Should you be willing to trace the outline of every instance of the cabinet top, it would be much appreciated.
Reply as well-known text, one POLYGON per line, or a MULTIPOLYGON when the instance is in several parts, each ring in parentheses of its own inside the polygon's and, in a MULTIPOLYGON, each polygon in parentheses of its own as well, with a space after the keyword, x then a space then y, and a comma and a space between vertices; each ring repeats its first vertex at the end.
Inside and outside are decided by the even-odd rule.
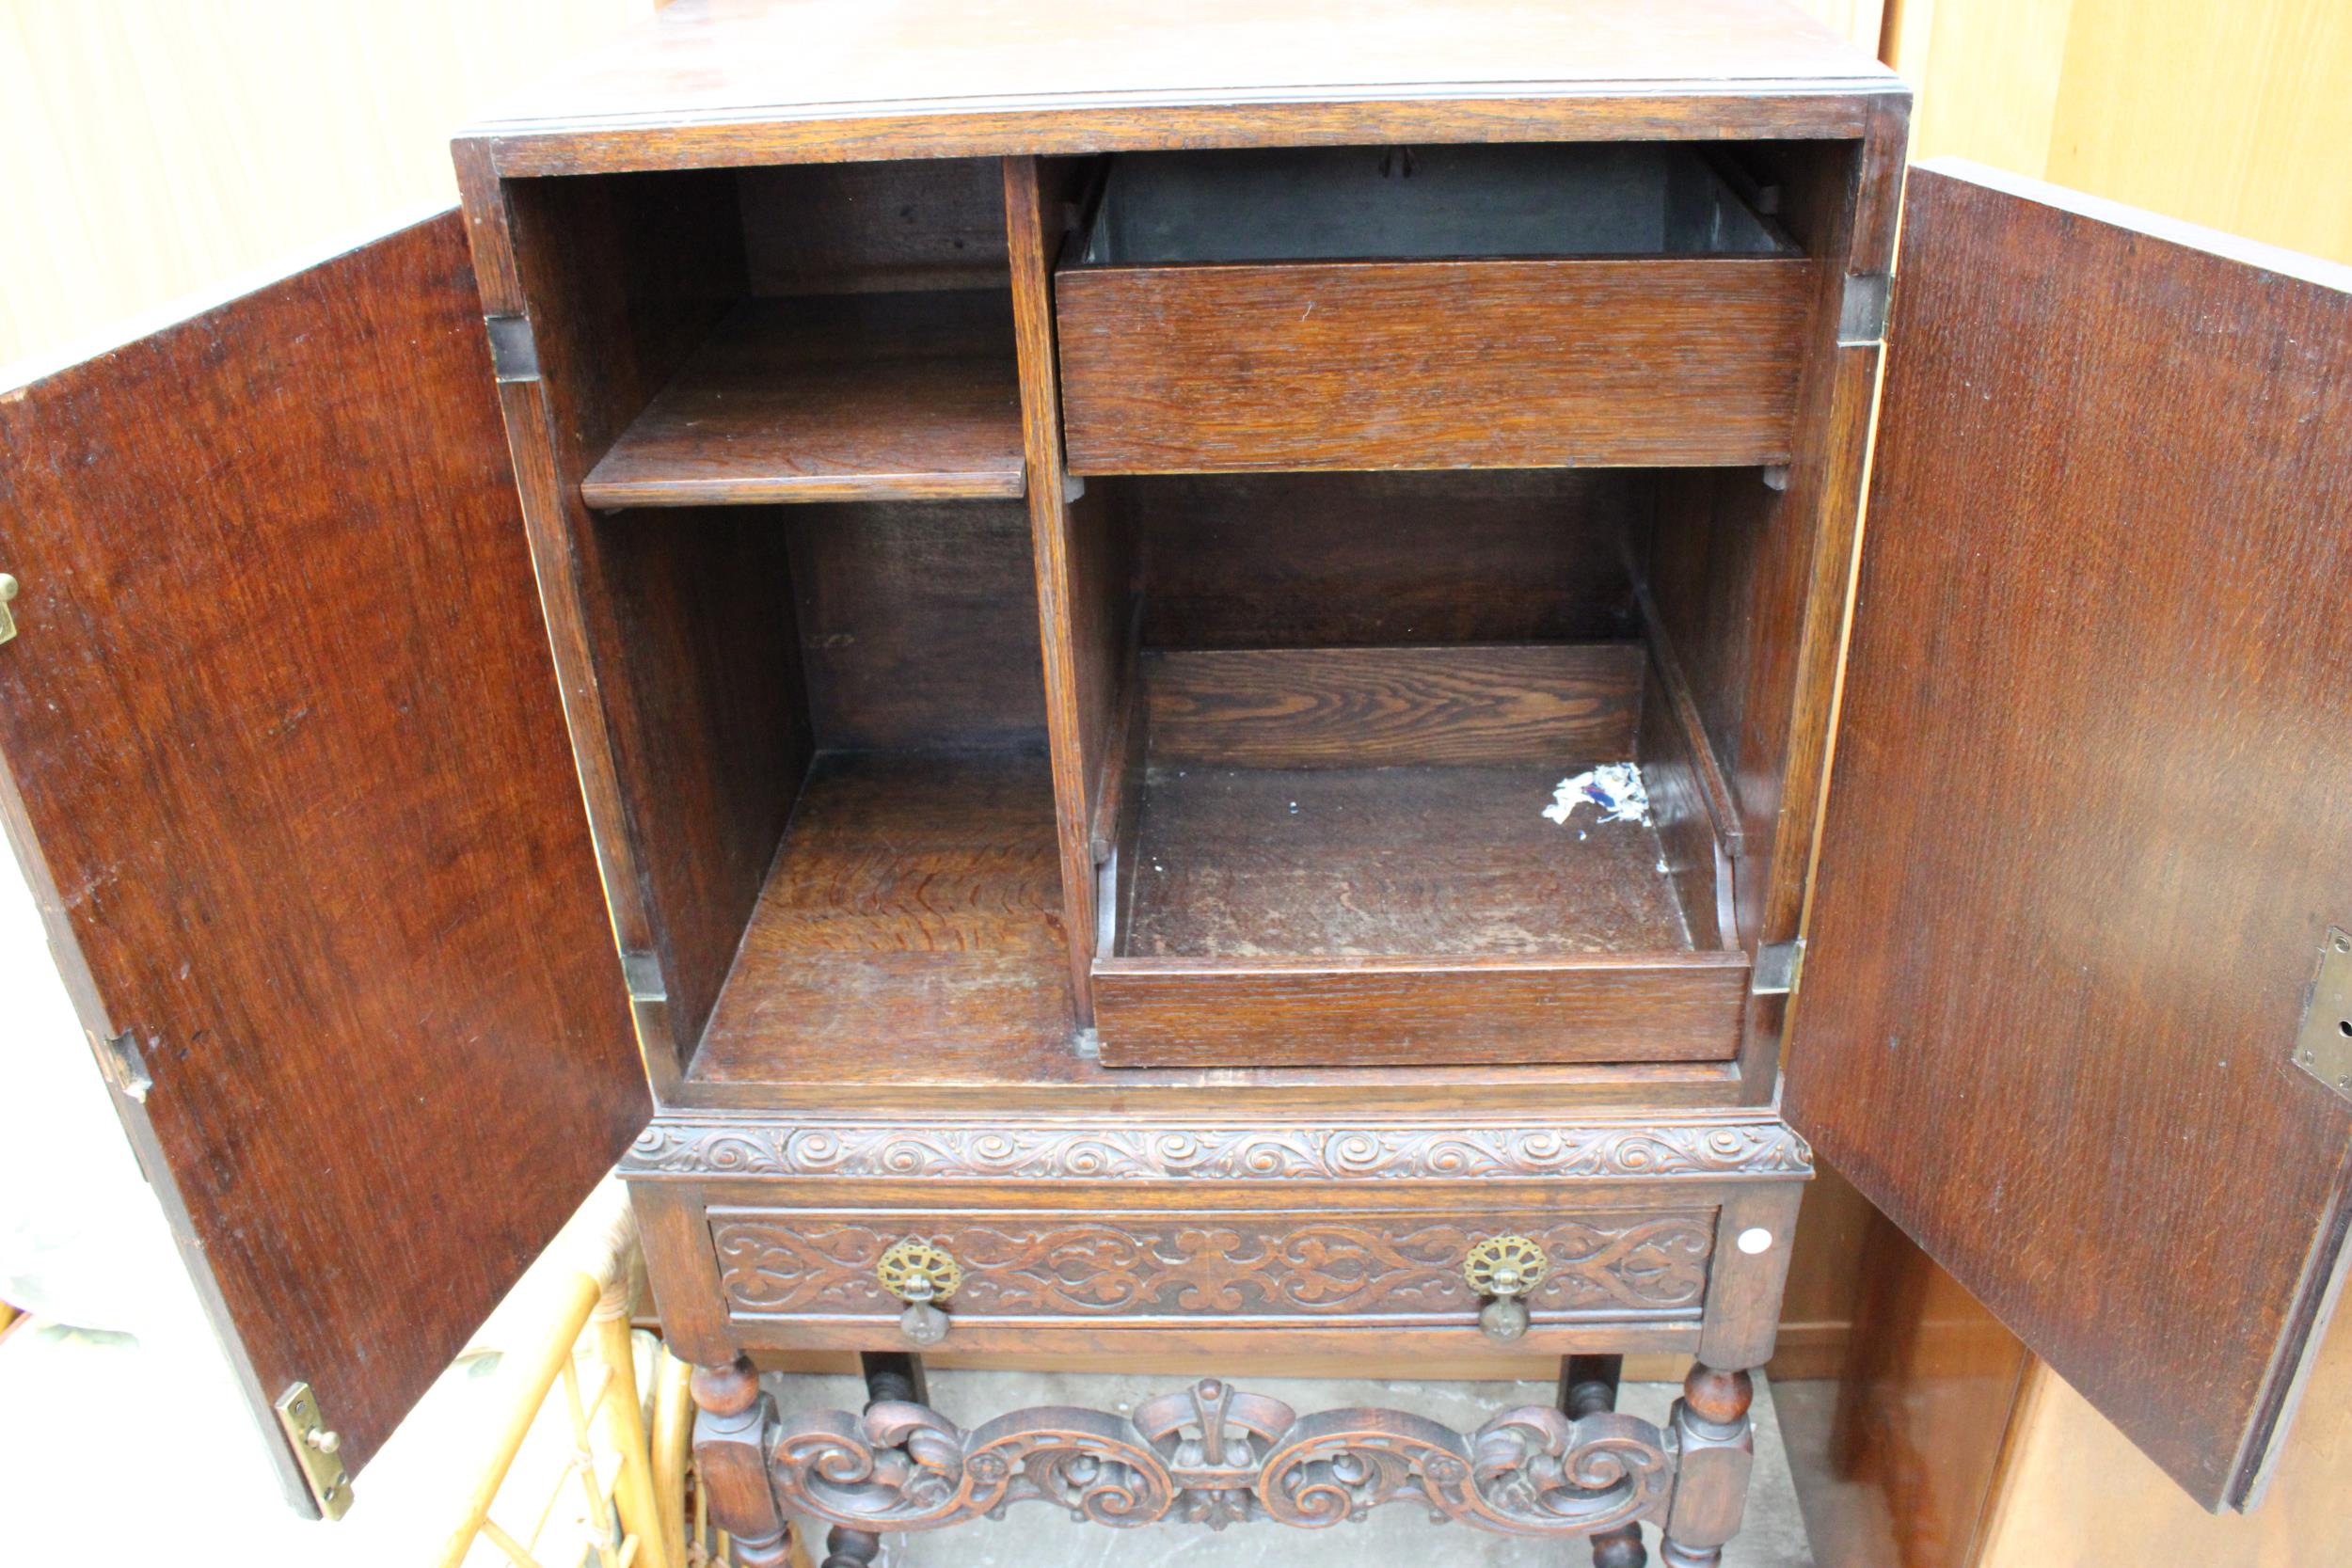
POLYGON ((1874 102, 1903 96, 1901 84, 1877 61, 1779 0, 676 0, 650 22, 567 65, 477 122, 461 140, 484 143, 497 171, 514 175, 769 162, 1098 150, 1151 147, 1400 140, 1606 139, 1631 136, 1838 136, 1859 135, 1874 102))

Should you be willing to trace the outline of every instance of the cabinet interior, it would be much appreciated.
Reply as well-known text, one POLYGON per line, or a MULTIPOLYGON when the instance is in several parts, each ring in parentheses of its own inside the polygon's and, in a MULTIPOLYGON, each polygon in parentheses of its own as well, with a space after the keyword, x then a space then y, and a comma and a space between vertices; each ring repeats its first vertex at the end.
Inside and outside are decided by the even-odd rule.
MULTIPOLYGON (((609 781, 639 884, 615 895, 616 926, 659 981, 660 1038, 690 1083, 1163 1081, 1201 1066, 1291 1075, 1376 1065, 1460 1069, 1727 1062, 1737 1055, 1755 924, 1740 902, 1756 823, 1772 814, 1788 714, 1755 699, 1788 664, 1788 562, 1805 542, 1781 470, 1750 463, 1096 474, 1031 516, 1002 164, 991 159, 515 180, 507 200, 553 417, 568 563, 614 765, 609 781), (1406 1013, 1496 1015, 1416 1054, 1363 1051, 1285 1012, 1375 993, 1406 1013), (1565 779, 1635 763, 1648 786, 1648 821, 1544 817, 1565 779), (1571 1038, 1514 1015, 1511 988, 1575 1015, 1571 1038), (1070 712, 1054 711, 1043 673, 1058 650, 1081 670, 1070 712)), ((1217 266, 1235 253, 1348 258, 1388 235, 1386 256, 1707 256, 1802 262, 1809 242, 1741 161, 1684 147, 1351 150, 1048 161, 1044 269, 1138 258, 1217 266), (1279 213, 1303 180, 1330 211, 1279 213), (1413 181, 1408 222, 1380 210, 1413 181)))
POLYGON ((1758 186, 1735 157, 1682 144, 1552 144, 1268 149, 1140 153, 1107 160, 1092 221, 1073 260, 1085 265, 1472 258, 1791 255, 1799 248, 1772 218, 1754 210, 1758 186))

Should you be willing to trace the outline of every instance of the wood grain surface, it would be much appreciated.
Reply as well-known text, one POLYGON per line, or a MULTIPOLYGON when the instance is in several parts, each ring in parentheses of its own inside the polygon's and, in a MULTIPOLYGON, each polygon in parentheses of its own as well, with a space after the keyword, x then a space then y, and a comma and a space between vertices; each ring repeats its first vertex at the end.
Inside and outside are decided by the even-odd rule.
POLYGON ((582 482, 583 498, 596 508, 834 500, 1018 497, 1023 492, 1021 429, 1009 302, 1001 293, 943 292, 745 301, 617 438, 582 482))
MULTIPOLYGON (((850 751, 996 749, 1042 746, 1045 720, 1028 519, 1017 502, 996 501, 810 506, 758 517, 755 525, 779 532, 786 542, 811 724, 819 749, 850 751)), ((632 526, 663 527, 661 519, 635 519, 632 526)))
POLYGON ((519 91, 477 125, 506 174, 576 172, 591 168, 1096 150, 1117 146, 1666 136, 1844 136, 1859 128, 1859 98, 1900 87, 1869 55, 1774 0, 1671 0, 1631 10, 1599 0, 1534 8, 1510 0, 1464 0, 1439 8, 1386 0, 1368 6, 1316 0, 1272 12, 1249 0, 1211 0, 1175 11, 1140 0, 1051 0, 1011 11, 969 9, 943 1, 882 8, 840 0, 764 8, 681 0, 643 28, 519 91))
POLYGON ((1819 267, 1801 258, 1561 260, 1066 267, 1057 273, 1056 301, 1070 466, 1077 473, 1782 463, 1790 455, 1798 373, 1819 267))
POLYGON ((801 1059, 806 1071, 834 1052, 891 1058, 914 1071, 938 1049, 1067 1046, 1073 1029, 1065 954, 1057 920, 1059 887, 1050 778, 1042 753, 822 752, 812 766, 787 835, 703 1039, 696 1073, 728 1077, 746 1060, 778 1069, 801 1059))
POLYGON ((0 650, 0 751, 10 781, 7 812, 95 1040, 123 1035, 153 1080, 142 1104, 119 1098, 247 1392, 262 1408, 296 1379, 310 1382, 352 1466, 366 1461, 644 1123, 648 1108, 541 628, 461 223, 446 214, 0 398, 0 566, 22 578, 18 637, 0 650))
POLYGON ((1498 958, 1105 958, 1095 962, 1097 1022, 1106 1067, 1431 1066, 1490 1063, 1597 1063, 1722 1060, 1735 1053, 1750 970, 1745 954, 1686 952, 1498 958))
POLYGON ((1159 648, 1269 648, 1624 640, 1636 634, 1627 561, 1650 493, 1644 475, 1627 470, 1549 470, 1168 476, 1104 481, 1101 487, 1135 528, 1144 580, 1142 641, 1159 648))
POLYGON ((1631 758, 1644 658, 1638 643, 1148 651, 1140 662, 1152 764, 1163 770, 1187 762, 1232 768, 1311 768, 1534 763, 1555 768, 1582 760, 1621 761, 1631 758))
POLYGON ((2156 238, 2125 210, 2071 211, 2055 190, 1915 171, 1884 414, 1787 1103, 1831 1161, 2207 1507, 2244 1501, 2272 1444, 2344 1239, 2352 1105, 2288 1058, 2328 924, 2352 924, 2352 626, 2326 586, 2351 576, 2352 295, 2344 273, 2185 234, 2156 238))

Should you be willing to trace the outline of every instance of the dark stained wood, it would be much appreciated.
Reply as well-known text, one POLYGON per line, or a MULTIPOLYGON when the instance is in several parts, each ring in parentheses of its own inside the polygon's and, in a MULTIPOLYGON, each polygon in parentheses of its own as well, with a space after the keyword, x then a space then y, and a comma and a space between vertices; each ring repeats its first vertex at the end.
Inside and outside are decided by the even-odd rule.
POLYGON ((970 158, 849 164, 818 162, 743 169, 738 177, 749 286, 755 295, 888 292, 907 290, 986 290, 1002 297, 1009 278, 1005 219, 998 159, 970 158))
POLYGON ((1663 735, 1666 724, 1680 732, 1677 744, 1691 773, 1691 785, 1729 858, 1738 859, 1744 851, 1744 832, 1736 798, 1690 681, 1647 584, 1637 580, 1633 590, 1649 652, 1650 684, 1645 686, 1643 713, 1657 723, 1645 725, 1645 734, 1663 735))
POLYGON ((786 1568, 793 1558, 791 1529, 766 1474, 766 1440, 775 1418, 772 1400, 760 1387, 757 1374, 747 1358, 738 1356, 727 1364, 696 1366, 690 1384, 697 1411, 693 1442, 698 1472, 713 1522, 731 1535, 736 1555, 746 1568, 786 1568))
POLYGON ((1128 533, 1100 495, 1080 495, 1069 481, 1062 445, 1062 401, 1057 366, 1051 265, 1064 240, 1089 169, 1082 161, 1015 157, 1003 160, 1002 180, 1021 382, 1023 422, 1067 936, 1076 1020, 1082 1028, 1092 1021, 1089 965, 1098 924, 1092 832, 1117 717, 1124 698, 1118 680, 1132 656, 1123 637, 1133 626, 1128 593, 1133 575, 1128 533))
POLYGON ((1803 340, 1820 268, 1804 259, 1740 258, 1717 260, 1496 261, 1065 267, 1055 276, 1065 428, 1072 470, 1084 473, 1786 462, 1790 452, 1803 340))
POLYGON ((1143 641, 1148 646, 1187 648, 1269 647, 1616 640, 1639 636, 1626 562, 1629 537, 1645 506, 1647 476, 1619 471, 1525 470, 1445 473, 1279 474, 1131 478, 1099 482, 1134 523, 1145 582, 1143 641))
POLYGON ((1231 768, 1299 768, 1534 763, 1552 768, 1580 759, 1624 760, 1631 756, 1645 657, 1638 644, 1587 644, 1150 652, 1141 660, 1152 760, 1159 769, 1198 762, 1231 768))
POLYGON ((1633 822, 1601 824, 1589 805, 1558 825, 1541 815, 1577 754, 1562 762, 1432 767, 1227 767, 1209 760, 1154 761, 1145 779, 1132 908, 1125 912, 1122 956, 1216 958, 1611 953, 1686 950, 1693 945, 1669 879, 1658 870, 1661 851, 1656 831, 1633 822))
POLYGON ((23 579, 18 637, 0 650, 0 803, 94 1040, 125 1036, 153 1079, 143 1103, 117 1097, 249 1396, 262 1409, 297 1378, 311 1383, 348 1464, 362 1465, 643 1124, 648 1108, 546 654, 460 222, 436 218, 0 398, 0 564, 23 579))
POLYGON ((1141 0, 1055 0, 1004 15, 938 5, 878 8, 845 0, 762 11, 688 1, 514 100, 480 127, 507 175, 567 173, 612 167, 1090 151, 1117 147, 1670 137, 1849 136, 1859 133, 1872 98, 1901 90, 1890 72, 1793 8, 1769 0, 1674 0, 1632 9, 1597 0, 1534 9, 1503 0, 1369 10, 1327 0, 1288 7, 1278 24, 1238 0, 1170 10, 1141 0))
POLYGON ((859 499, 1019 497, 1023 488, 1020 411, 1009 314, 1000 293, 942 292, 747 301, 731 313, 594 467, 581 486, 587 505, 599 508, 859 499))
POLYGON ((787 539, 811 718, 818 747, 831 751, 1042 747, 1045 721, 1028 521, 1018 504, 998 502, 817 506, 762 519, 787 539))
POLYGON ((2324 931, 2352 888, 2352 624, 2321 586, 2352 575, 2352 275, 2166 227, 2120 209, 2074 210, 2055 192, 1921 170, 1913 177, 1885 407, 1788 1100, 1791 1117, 1851 1180, 2207 1507, 2244 1502, 2269 1449, 2343 1244, 2352 1106, 2287 1060, 2324 931))
MULTIPOLYGON (((1708 1293, 1719 1216, 1712 1207, 1653 1203, 1625 1208, 1566 1201, 1549 1212, 1494 1205, 1452 1212, 1393 1208, 1341 1212, 1320 1207, 1241 1212, 1178 1207, 1157 1212, 1113 1206, 978 1212, 786 1207, 769 1200, 710 1207, 706 1249, 715 1250, 723 1297, 735 1318, 894 1326, 903 1304, 881 1284, 876 1268, 889 1248, 913 1238, 948 1253, 961 1270, 946 1344, 972 1325, 1052 1322, 1136 1328, 1338 1324, 1370 1332, 1474 1325, 1483 1299, 1463 1275, 1464 1260, 1478 1243, 1496 1234, 1526 1234, 1546 1252, 1547 1274, 1526 1299, 1533 1322, 1626 1321, 1696 1317, 1708 1293)), ((1756 1189, 1795 1194, 1794 1183, 1756 1189)))
MULTIPOLYGON (((1743 150, 1779 189, 1778 218, 1822 266, 1811 308, 1793 454, 1777 489, 1756 470, 1679 471, 1661 475, 1646 583, 1739 812, 1741 855, 1734 890, 1739 940, 1748 946, 1797 937, 1812 873, 1813 833, 1827 755, 1881 347, 1878 341, 1841 343, 1840 309, 1848 277, 1883 274, 1892 264, 1893 212, 1906 132, 1904 101, 1874 107, 1860 141, 1772 145, 1743 150)), ((1751 998, 1740 1060, 1745 1090, 1755 1104, 1770 1101, 1782 1052, 1783 997, 1751 998)))
POLYGON ((1097 1023, 1106 1067, 1716 1061, 1733 1054, 1749 971, 1745 955, 1705 952, 1659 953, 1504 958, 1105 958, 1095 964, 1097 1023))
POLYGON ((1056 921, 1059 893, 1051 792, 1043 755, 975 752, 827 753, 813 764, 777 862, 754 912, 693 1069, 699 1077, 732 1077, 747 1063, 773 1065, 844 1050, 918 1065, 934 1051, 1066 1045, 1073 1029, 1062 936, 1056 921))
POLYGON ((661 1000, 641 1004, 641 1032, 669 1048, 651 1053, 657 1093, 667 1092, 700 1035, 773 857, 812 746, 784 531, 739 507, 610 518, 590 512, 579 497, 580 482, 745 293, 739 214, 731 174, 511 182, 481 195, 472 231, 485 281, 513 275, 520 295, 484 295, 492 312, 529 311, 543 376, 503 387, 509 431, 559 668, 618 938, 661 1000))
POLYGON ((1661 852, 1660 863, 1666 867, 1687 927, 1698 945, 1732 947, 1739 945, 1734 906, 1736 871, 1705 784, 1710 763, 1703 730, 1686 724, 1655 664, 1651 666, 1640 699, 1641 728, 1634 750, 1641 768, 1661 852))

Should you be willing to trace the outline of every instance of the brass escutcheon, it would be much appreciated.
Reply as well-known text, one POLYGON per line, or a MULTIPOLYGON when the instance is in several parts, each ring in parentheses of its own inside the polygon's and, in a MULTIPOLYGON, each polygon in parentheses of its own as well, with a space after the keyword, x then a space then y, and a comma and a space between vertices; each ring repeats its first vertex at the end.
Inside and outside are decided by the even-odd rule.
POLYGON ((954 1293, 961 1280, 961 1267, 946 1250, 915 1237, 897 1242, 882 1254, 875 1269, 882 1287, 910 1306, 945 1301, 954 1293))
POLYGON ((1524 1235, 1502 1235, 1481 1240, 1469 1249, 1463 1267, 1463 1275, 1471 1289, 1483 1296, 1506 1299, 1527 1294, 1539 1286, 1549 1272, 1549 1259, 1538 1243, 1524 1235))

